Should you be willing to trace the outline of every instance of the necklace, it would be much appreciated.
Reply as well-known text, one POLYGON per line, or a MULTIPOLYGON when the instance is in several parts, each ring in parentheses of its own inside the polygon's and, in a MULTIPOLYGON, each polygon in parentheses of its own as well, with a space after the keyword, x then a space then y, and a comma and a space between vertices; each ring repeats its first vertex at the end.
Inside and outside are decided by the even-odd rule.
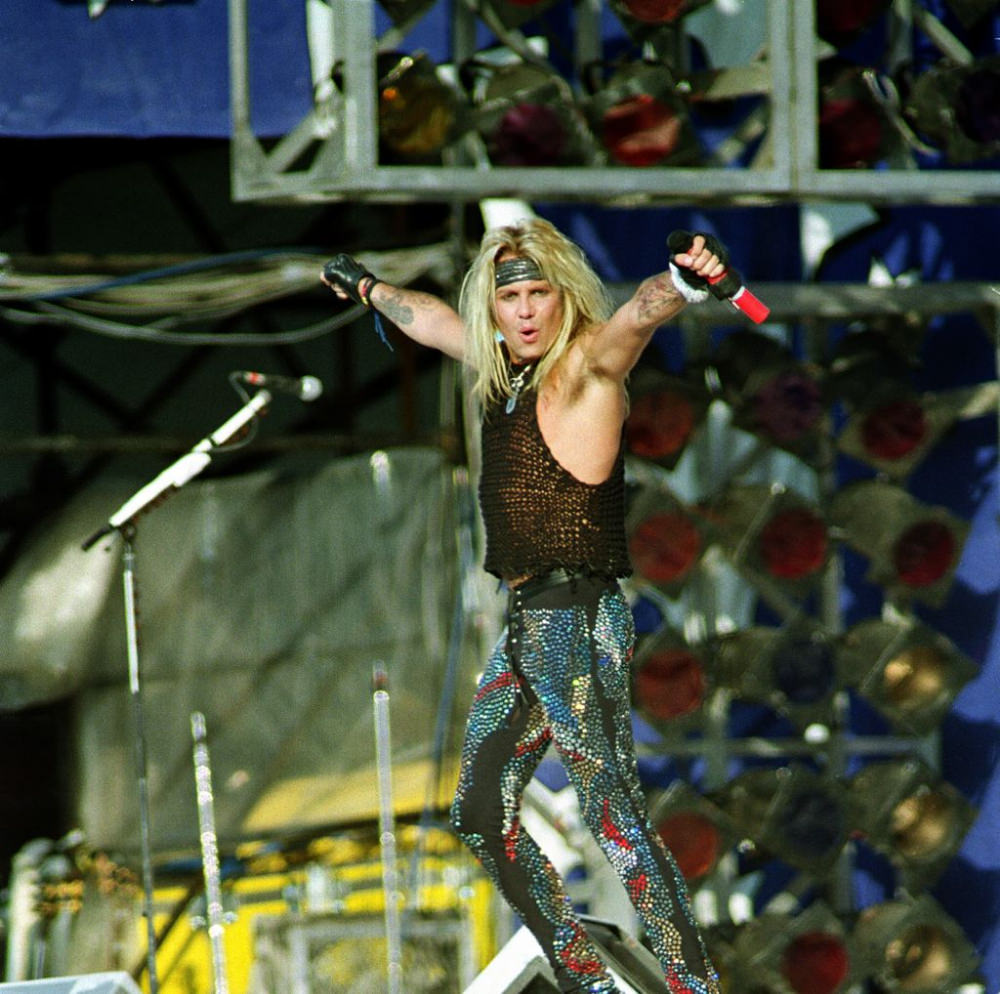
POLYGON ((510 384, 512 391, 512 395, 507 399, 505 410, 507 414, 513 413, 526 380, 533 368, 533 363, 528 363, 523 365, 517 375, 510 377, 510 384))

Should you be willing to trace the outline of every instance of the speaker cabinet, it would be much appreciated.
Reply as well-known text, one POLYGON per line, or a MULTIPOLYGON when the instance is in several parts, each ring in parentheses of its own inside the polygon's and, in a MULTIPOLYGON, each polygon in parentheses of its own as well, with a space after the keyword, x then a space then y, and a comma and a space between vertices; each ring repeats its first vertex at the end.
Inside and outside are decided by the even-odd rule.
POLYGON ((122 972, 110 972, 69 977, 50 978, 28 981, 19 981, 0 984, 1 994, 141 994, 140 989, 128 973, 122 972))
MULTIPOLYGON (((463 994, 559 994, 551 969, 540 947, 532 934, 522 926, 466 990, 463 994)), ((656 959, 650 951, 616 925, 602 920, 582 917, 582 921, 616 984, 621 994, 669 994, 656 959)))

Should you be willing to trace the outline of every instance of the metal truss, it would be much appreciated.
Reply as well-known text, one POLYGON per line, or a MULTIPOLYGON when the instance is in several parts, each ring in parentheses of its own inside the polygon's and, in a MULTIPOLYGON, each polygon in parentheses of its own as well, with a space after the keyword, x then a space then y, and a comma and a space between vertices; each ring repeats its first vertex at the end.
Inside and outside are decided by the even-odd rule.
MULTIPOLYGON (((751 204, 802 201, 920 202, 965 205, 1000 201, 1000 178, 996 170, 922 169, 904 154, 887 169, 819 169, 817 63, 826 44, 816 37, 813 4, 767 0, 766 56, 752 65, 722 71, 700 91, 710 100, 725 96, 729 87, 766 96, 756 123, 762 145, 747 167, 709 160, 705 166, 636 166, 602 165, 530 167, 494 166, 474 139, 456 141, 434 165, 383 164, 379 156, 376 56, 399 44, 407 26, 376 36, 376 0, 339 0, 329 5, 330 45, 338 81, 305 96, 313 108, 288 134, 269 142, 257 137, 252 126, 247 0, 230 0, 232 137, 232 194, 237 201, 335 201, 339 200, 471 202, 486 198, 587 202, 630 207, 673 203, 751 204)), ((951 58, 962 45, 911 0, 897 0, 891 15, 894 46, 911 45, 915 25, 951 58)), ((496 30, 486 7, 456 0, 437 0, 450 6, 453 64, 458 67, 475 54, 480 17, 496 30)), ((574 7, 576 34, 572 41, 578 66, 601 56, 600 19, 603 0, 583 0, 574 7)), ((502 40, 525 53, 529 42, 515 29, 501 29, 502 40)))

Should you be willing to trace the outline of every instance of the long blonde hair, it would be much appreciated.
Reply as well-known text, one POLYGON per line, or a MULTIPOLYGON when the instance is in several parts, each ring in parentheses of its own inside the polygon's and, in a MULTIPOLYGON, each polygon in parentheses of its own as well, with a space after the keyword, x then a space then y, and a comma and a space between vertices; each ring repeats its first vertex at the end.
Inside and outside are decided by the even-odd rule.
POLYGON ((552 346, 537 364, 531 376, 530 385, 535 388, 558 362, 581 329, 607 320, 612 312, 611 301, 603 284, 594 272, 581 249, 549 222, 540 218, 530 218, 513 224, 491 229, 484 234, 478 253, 465 276, 460 293, 459 308, 466 332, 466 358, 474 373, 473 393, 482 404, 511 393, 505 352, 497 339, 498 325, 495 307, 495 266, 501 254, 533 259, 546 280, 561 294, 563 309, 562 321, 552 346))

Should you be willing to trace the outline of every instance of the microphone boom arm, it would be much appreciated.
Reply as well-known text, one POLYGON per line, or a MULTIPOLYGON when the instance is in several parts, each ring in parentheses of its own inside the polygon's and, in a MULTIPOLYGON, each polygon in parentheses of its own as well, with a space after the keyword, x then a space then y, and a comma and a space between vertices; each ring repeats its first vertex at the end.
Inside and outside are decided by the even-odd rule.
POLYGON ((181 488, 205 470, 211 461, 211 453, 234 436, 269 406, 273 396, 262 388, 245 405, 211 434, 199 441, 189 452, 182 456, 127 500, 108 520, 107 524, 84 542, 82 548, 87 551, 104 536, 125 526, 154 503, 181 488))

